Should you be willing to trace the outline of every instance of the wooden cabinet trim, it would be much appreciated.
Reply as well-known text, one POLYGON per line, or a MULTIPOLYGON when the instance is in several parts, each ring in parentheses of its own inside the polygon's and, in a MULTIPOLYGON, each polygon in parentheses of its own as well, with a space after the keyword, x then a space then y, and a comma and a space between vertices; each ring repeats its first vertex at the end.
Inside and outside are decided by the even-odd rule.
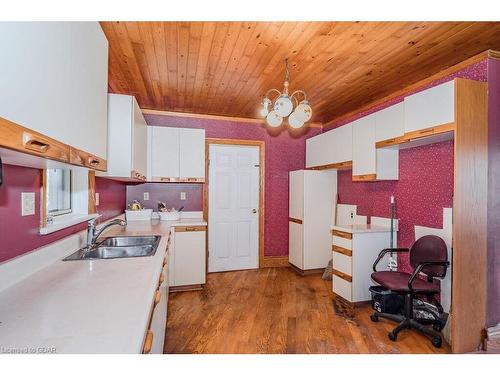
POLYGON ((161 294, 159 290, 158 289, 155 293, 154 305, 157 306, 161 299, 161 294))
POLYGON ((342 238, 351 240, 352 238, 352 233, 345 232, 337 230, 332 230, 332 235, 335 236, 340 237, 342 238))
POLYGON ((135 170, 132 170, 131 173, 131 177, 135 179, 141 180, 142 181, 146 181, 146 176, 145 176, 139 172, 135 170))
POLYGON ((289 222, 293 222, 298 224, 302 224, 303 222, 302 220, 294 218, 289 217, 289 222))
POLYGON ((352 177, 352 181, 357 182, 361 181, 361 182, 365 181, 366 182, 371 182, 376 181, 376 174, 366 174, 362 175, 353 175, 352 177))
POLYGON ((352 257, 352 250, 349 250, 342 247, 336 245, 332 245, 332 251, 342 254, 347 256, 352 257))
POLYGON ((153 334, 152 330, 148 329, 145 339, 143 347, 143 354, 148 354, 151 352, 153 341, 153 334))
POLYGON ((456 123, 452 122, 424 129, 422 129, 406 133, 402 136, 381 141, 376 142, 376 148, 381 148, 388 147, 405 143, 409 142, 413 140, 419 139, 436 135, 455 131, 455 124, 456 123))
POLYGON ((78 149, 73 147, 69 146, 70 152, 69 162, 74 165, 81 166, 91 169, 101 171, 107 171, 107 161, 101 158, 94 155, 78 149))
POLYGON ((346 161, 337 163, 329 164, 319 166, 309 167, 305 169, 309 170, 316 170, 335 169, 351 169, 352 167, 352 160, 350 161, 346 161))
POLYGON ((206 231, 208 227, 204 226, 187 226, 185 227, 175 227, 175 232, 191 232, 202 231, 206 231))
POLYGON ((346 274, 342 272, 335 269, 332 269, 332 274, 348 282, 352 283, 352 276, 346 274))

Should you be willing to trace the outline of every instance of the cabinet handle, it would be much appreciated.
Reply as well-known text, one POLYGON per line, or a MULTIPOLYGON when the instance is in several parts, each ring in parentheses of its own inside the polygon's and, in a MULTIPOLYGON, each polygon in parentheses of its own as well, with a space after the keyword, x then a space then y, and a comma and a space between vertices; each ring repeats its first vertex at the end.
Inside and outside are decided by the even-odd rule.
POLYGON ((151 352, 153 340, 153 332, 150 330, 148 330, 146 336, 143 349, 143 354, 148 354, 151 352))
POLYGON ((160 181, 165 182, 170 182, 170 178, 166 177, 162 177, 161 176, 160 181))
POLYGON ((157 290, 155 294, 155 298, 154 302, 155 306, 159 303, 161 298, 161 294, 159 290, 157 290))
POLYGON ((41 153, 46 153, 50 147, 50 145, 41 139, 29 134, 25 133, 23 135, 23 146, 27 149, 41 153))
POLYGON ((163 261, 163 265, 166 265, 167 263, 167 257, 165 256, 163 261))
POLYGON ((419 131, 419 135, 420 134, 432 133, 434 130, 434 128, 429 128, 431 129, 427 129, 419 131))
POLYGON ((163 272, 160 276, 159 281, 160 284, 162 284, 165 278, 163 272))
POLYGON ((100 161, 98 159, 91 157, 89 157, 88 160, 88 164, 94 167, 96 167, 100 165, 100 161))

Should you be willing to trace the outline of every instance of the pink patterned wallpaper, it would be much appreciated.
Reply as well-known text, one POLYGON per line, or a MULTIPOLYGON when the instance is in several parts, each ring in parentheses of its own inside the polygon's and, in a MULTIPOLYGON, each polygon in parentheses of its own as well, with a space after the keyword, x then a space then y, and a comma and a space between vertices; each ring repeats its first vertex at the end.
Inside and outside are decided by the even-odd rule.
POLYGON ((150 115, 146 115, 146 121, 149 125, 194 128, 202 128, 206 130, 206 137, 213 138, 256 140, 263 140, 265 144, 266 165, 265 186, 265 222, 264 227, 265 255, 273 256, 288 255, 288 175, 289 171, 303 169, 305 165, 305 139, 320 133, 320 129, 312 128, 289 132, 285 126, 281 128, 271 130, 263 125, 214 120, 206 120, 150 115))
MULTIPOLYGON (((410 247, 414 241, 414 225, 420 225, 438 228, 442 227, 442 208, 452 206, 453 186, 453 141, 439 143, 400 151, 400 177, 398 181, 387 181, 371 183, 351 182, 352 172, 348 171, 339 172, 339 184, 338 188, 339 198, 341 203, 358 205, 358 214, 372 216, 384 216, 388 218, 390 195, 394 193, 396 204, 396 216, 400 221, 400 229, 398 235, 398 244, 403 247, 410 247)), ((487 81, 487 61, 485 60, 413 91, 417 92, 455 78, 464 78, 482 81, 487 81)), ((387 107, 403 100, 402 96, 357 114, 348 119, 335 124, 332 129, 387 107)), ((409 270, 407 255, 399 256, 400 269, 409 270)))
MULTIPOLYGON (((39 208, 41 183, 40 170, 9 165, 4 165, 4 183, 0 188, 0 263, 78 232, 85 228, 85 223, 77 225, 43 236, 39 234, 40 212, 39 208), (35 215, 21 217, 21 192, 35 192, 35 215)), ((100 201, 99 212, 103 214, 103 220, 123 213, 125 201, 125 187, 123 183, 97 178, 96 183, 96 191, 100 193, 100 201)))

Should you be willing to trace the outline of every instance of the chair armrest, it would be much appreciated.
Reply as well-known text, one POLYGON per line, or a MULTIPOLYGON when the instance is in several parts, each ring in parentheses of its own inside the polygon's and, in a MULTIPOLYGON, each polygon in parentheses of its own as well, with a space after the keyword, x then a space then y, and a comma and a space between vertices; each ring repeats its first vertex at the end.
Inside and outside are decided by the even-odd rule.
POLYGON ((413 290, 412 284, 424 267, 427 266, 432 265, 449 266, 450 262, 448 261, 429 261, 425 262, 419 263, 415 269, 410 277, 408 282, 408 286, 409 290, 413 293, 415 293, 414 288, 413 290))
POLYGON ((385 254, 394 252, 398 253, 409 252, 409 249, 407 248, 385 248, 387 249, 383 249, 379 254, 373 265, 373 271, 376 272, 377 272, 376 267, 377 265, 380 261, 385 255, 385 254))

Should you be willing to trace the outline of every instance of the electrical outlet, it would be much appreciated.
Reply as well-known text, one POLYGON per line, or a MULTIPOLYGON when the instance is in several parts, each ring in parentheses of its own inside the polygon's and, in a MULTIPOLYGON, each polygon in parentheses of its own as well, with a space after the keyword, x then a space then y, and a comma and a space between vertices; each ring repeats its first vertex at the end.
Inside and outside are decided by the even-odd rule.
POLYGON ((181 192, 180 195, 180 200, 186 200, 186 192, 181 192))
POLYGON ((354 213, 352 210, 350 213, 350 218, 353 219, 354 219, 354 213))
POLYGON ((22 216, 27 216, 34 215, 35 213, 35 193, 33 192, 22 192, 21 195, 22 212, 22 216))
POLYGON ((95 195, 95 205, 98 206, 99 206, 100 198, 99 193, 96 192, 95 195))
POLYGON ((145 201, 149 200, 149 192, 144 192, 143 195, 143 200, 145 200, 145 201))

